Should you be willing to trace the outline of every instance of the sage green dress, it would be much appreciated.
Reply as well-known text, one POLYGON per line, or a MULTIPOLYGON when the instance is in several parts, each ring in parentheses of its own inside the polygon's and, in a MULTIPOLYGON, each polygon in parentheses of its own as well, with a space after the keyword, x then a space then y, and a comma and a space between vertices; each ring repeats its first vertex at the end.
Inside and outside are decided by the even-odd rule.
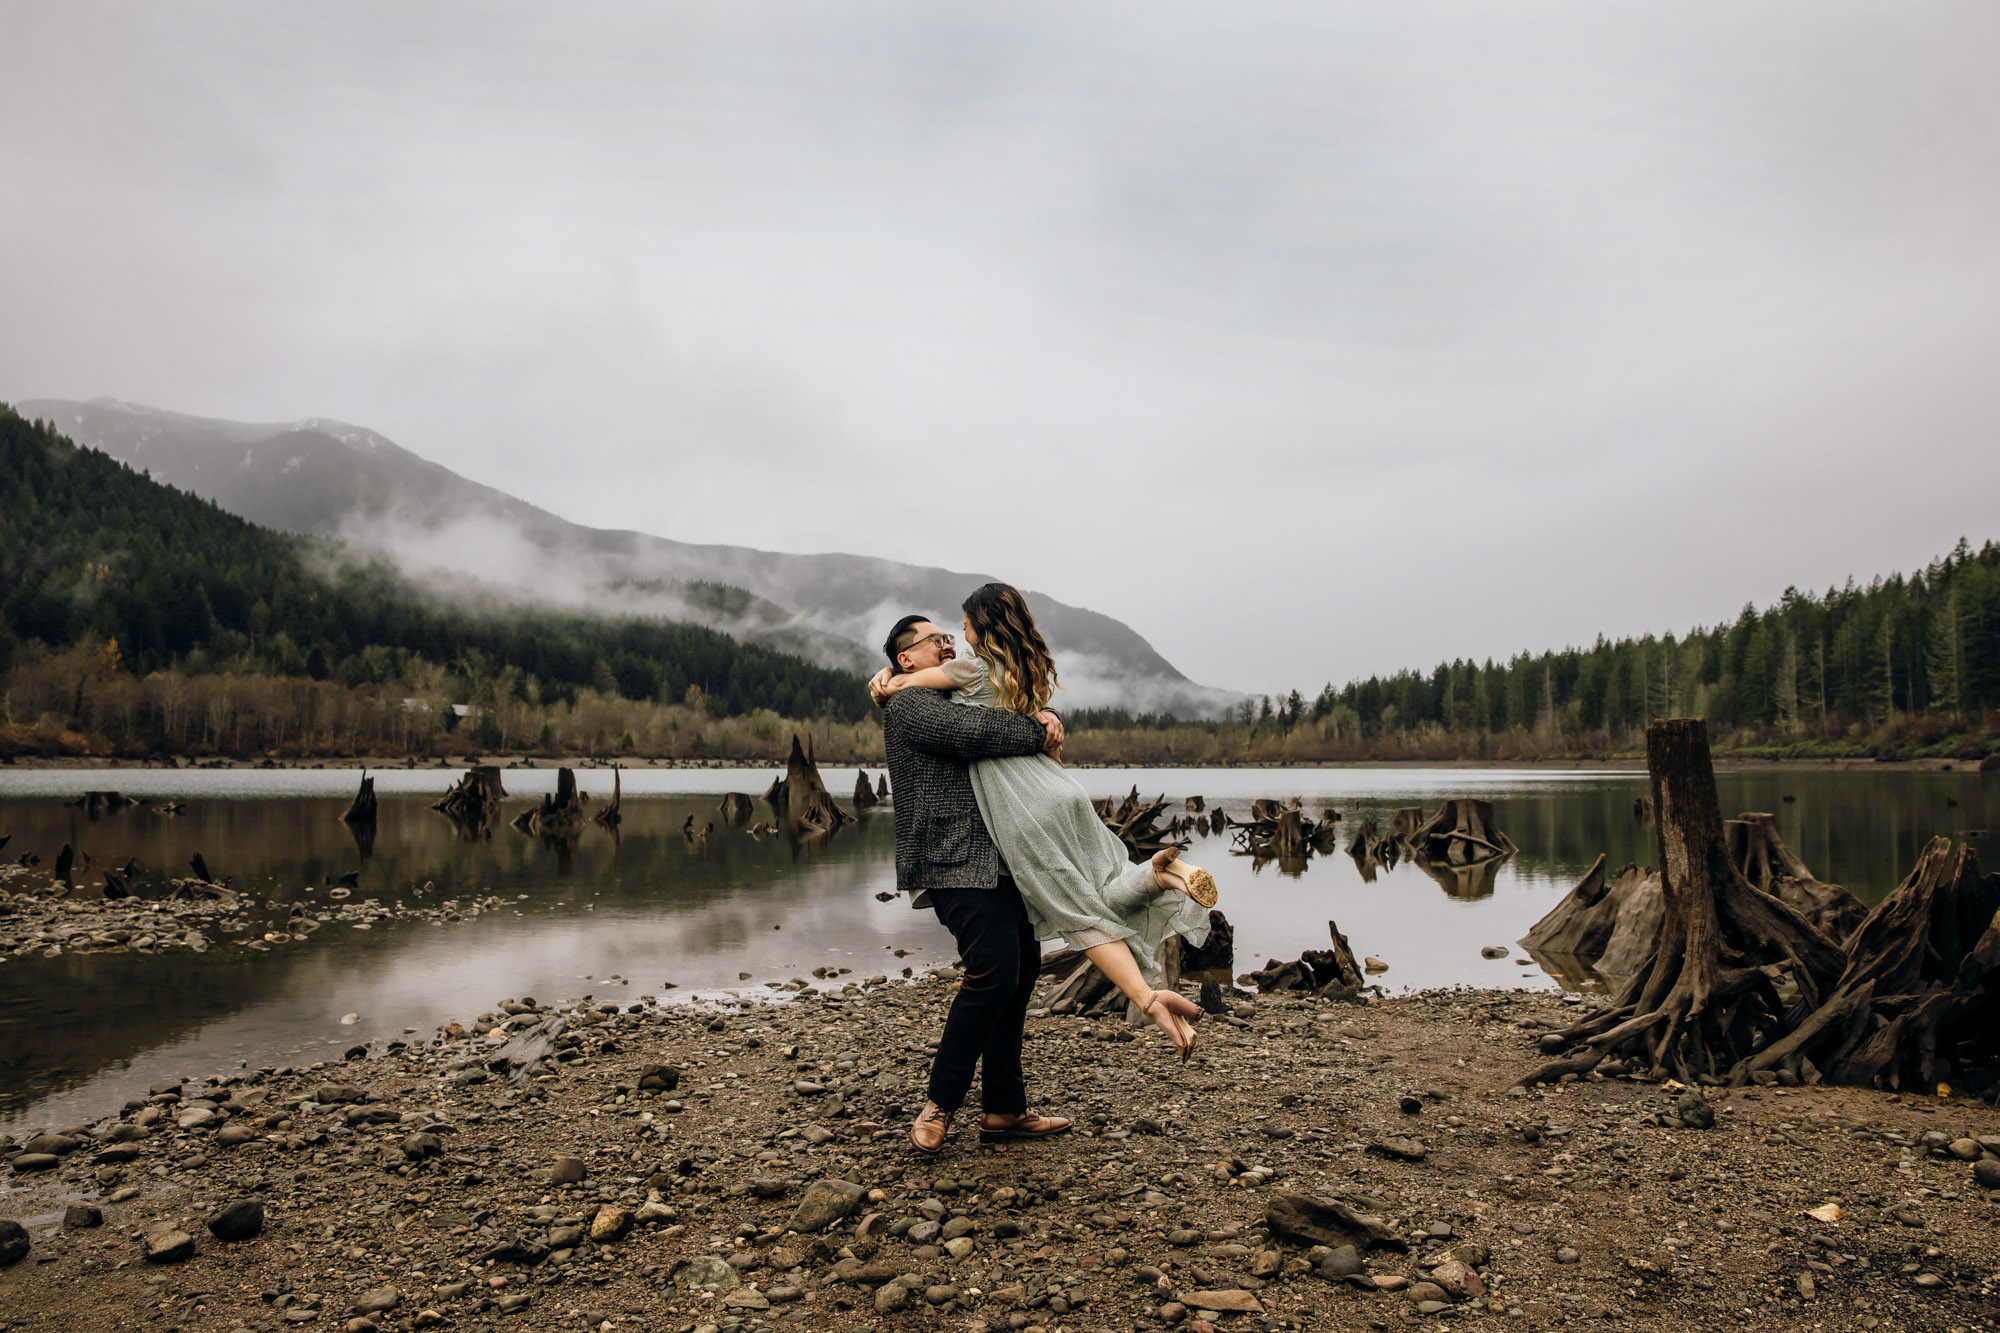
MULTIPOLYGON (((977 760, 970 765, 971 782, 982 818, 1016 884, 1040 941, 1060 937, 1077 950, 1124 940, 1150 987, 1163 984, 1158 959, 1162 941, 1176 933, 1197 948, 1208 938, 1208 912, 1179 890, 1159 890, 1149 862, 1132 865, 1125 844, 1102 823, 1081 785, 1050 756, 1039 754, 977 760)), ((951 697, 955 704, 974 707, 1001 707, 987 661, 976 657, 946 663, 943 668, 959 686, 951 697)))

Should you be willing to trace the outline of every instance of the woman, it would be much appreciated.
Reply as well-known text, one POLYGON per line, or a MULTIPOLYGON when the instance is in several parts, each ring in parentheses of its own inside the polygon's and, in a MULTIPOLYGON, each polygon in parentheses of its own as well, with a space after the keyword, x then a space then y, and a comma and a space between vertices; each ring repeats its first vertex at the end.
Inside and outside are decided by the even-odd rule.
MULTIPOLYGON (((1165 937, 1176 933, 1197 947, 1208 937, 1207 909, 1216 905, 1215 883, 1207 871, 1180 861, 1176 849, 1163 850, 1147 863, 1131 865, 1124 844, 1104 826, 1081 786, 1049 755, 975 760, 969 771, 980 814, 1009 869, 1040 940, 1062 937, 1085 956, 1172 1039, 1184 1064, 1193 1049, 1198 1006, 1173 990, 1161 988, 1157 954, 1165 937)), ((1021 595, 1009 585, 989 582, 963 603, 965 640, 972 657, 901 675, 885 670, 869 683, 878 704, 905 687, 950 691, 954 703, 976 707, 1001 707, 1029 716, 1045 708, 1058 681, 1051 656, 1021 595)))

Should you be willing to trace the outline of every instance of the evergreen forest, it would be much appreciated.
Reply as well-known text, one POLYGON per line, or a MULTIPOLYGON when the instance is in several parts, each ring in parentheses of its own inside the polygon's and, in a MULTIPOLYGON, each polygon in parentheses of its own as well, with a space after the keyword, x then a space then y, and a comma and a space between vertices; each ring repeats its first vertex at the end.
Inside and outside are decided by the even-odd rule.
POLYGON ((1288 696, 1245 701, 1229 720, 1193 724, 1168 716, 1094 710, 1075 715, 1075 729, 1093 733, 1071 749, 1079 759, 1118 755, 1158 763, 1173 757, 1160 737, 1178 733, 1180 751, 1259 762, 1322 758, 1525 758, 1637 753, 1646 723, 1665 716, 1705 716, 1720 749, 1745 756, 1981 756, 1993 747, 2000 706, 2000 546, 1990 541, 1976 550, 1965 540, 1918 572, 1809 592, 1791 588, 1763 611, 1747 604, 1733 620, 1675 635, 1637 637, 1480 662, 1465 659, 1288 696))
POLYGON ((86 648, 94 665, 138 678, 170 672, 301 679, 345 688, 434 689, 439 701, 484 694, 489 711, 505 699, 532 705, 576 704, 582 692, 603 700, 699 705, 703 715, 726 718, 762 711, 792 718, 858 723, 872 712, 861 679, 700 627, 654 619, 599 617, 512 603, 497 596, 443 598, 420 588, 380 559, 364 559, 334 542, 265 529, 151 478, 0 405, 0 672, 86 648))

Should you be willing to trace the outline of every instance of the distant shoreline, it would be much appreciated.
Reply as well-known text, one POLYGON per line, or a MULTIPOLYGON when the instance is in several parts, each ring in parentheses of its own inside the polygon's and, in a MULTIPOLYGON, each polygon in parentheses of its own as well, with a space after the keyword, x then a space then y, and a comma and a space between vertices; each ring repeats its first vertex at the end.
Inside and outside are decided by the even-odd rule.
MULTIPOLYGON (((1377 759, 1280 764, 1250 763, 1155 764, 1151 763, 1074 763, 1068 766, 1081 770, 1232 770, 1432 769, 1644 772, 1644 760, 1637 758, 1586 758, 1537 760, 1377 759)), ((472 756, 480 764, 504 768, 558 769, 772 770, 784 768, 783 759, 748 759, 636 758, 613 761, 591 757, 557 758, 539 755, 513 754, 472 756)), ((467 768, 471 761, 462 756, 411 763, 407 757, 245 758, 176 758, 174 769, 252 770, 256 769, 423 770, 452 771, 467 768)), ((1793 770, 1942 771, 1977 773, 1979 761, 1932 758, 1899 759, 1720 757, 1714 761, 1719 771, 1793 770)), ((146 759, 19 755, 4 761, 6 767, 55 770, 129 769, 158 771, 169 767, 160 760, 146 759)), ((827 759, 820 767, 884 769, 882 761, 855 762, 827 759)))

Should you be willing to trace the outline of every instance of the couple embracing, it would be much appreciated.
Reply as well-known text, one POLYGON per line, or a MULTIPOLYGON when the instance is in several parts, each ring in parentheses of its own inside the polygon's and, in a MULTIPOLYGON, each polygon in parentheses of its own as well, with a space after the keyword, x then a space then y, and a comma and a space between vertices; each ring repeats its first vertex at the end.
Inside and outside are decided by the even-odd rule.
POLYGON ((955 636, 918 614, 898 620, 883 648, 890 664, 869 683, 883 716, 886 756, 895 799, 897 886, 934 911, 956 941, 965 968, 930 1070, 927 1102, 911 1129, 912 1144, 926 1153, 940 1152, 978 1066, 982 1085, 981 1140, 1034 1139, 1064 1132, 1071 1121, 1030 1111, 1022 1066, 1023 1023, 1040 966, 1040 941, 1060 937, 1079 950, 1170 1038, 1184 1062, 1194 1045, 1198 1006, 1160 983, 1159 946, 1171 934, 1201 945, 1216 898, 1213 878, 1169 849, 1136 866, 1099 818, 1082 788, 1060 765, 1063 723, 1047 706, 1058 679, 1050 654, 1021 595, 1007 584, 989 583, 962 604, 966 659, 958 658, 955 636))

